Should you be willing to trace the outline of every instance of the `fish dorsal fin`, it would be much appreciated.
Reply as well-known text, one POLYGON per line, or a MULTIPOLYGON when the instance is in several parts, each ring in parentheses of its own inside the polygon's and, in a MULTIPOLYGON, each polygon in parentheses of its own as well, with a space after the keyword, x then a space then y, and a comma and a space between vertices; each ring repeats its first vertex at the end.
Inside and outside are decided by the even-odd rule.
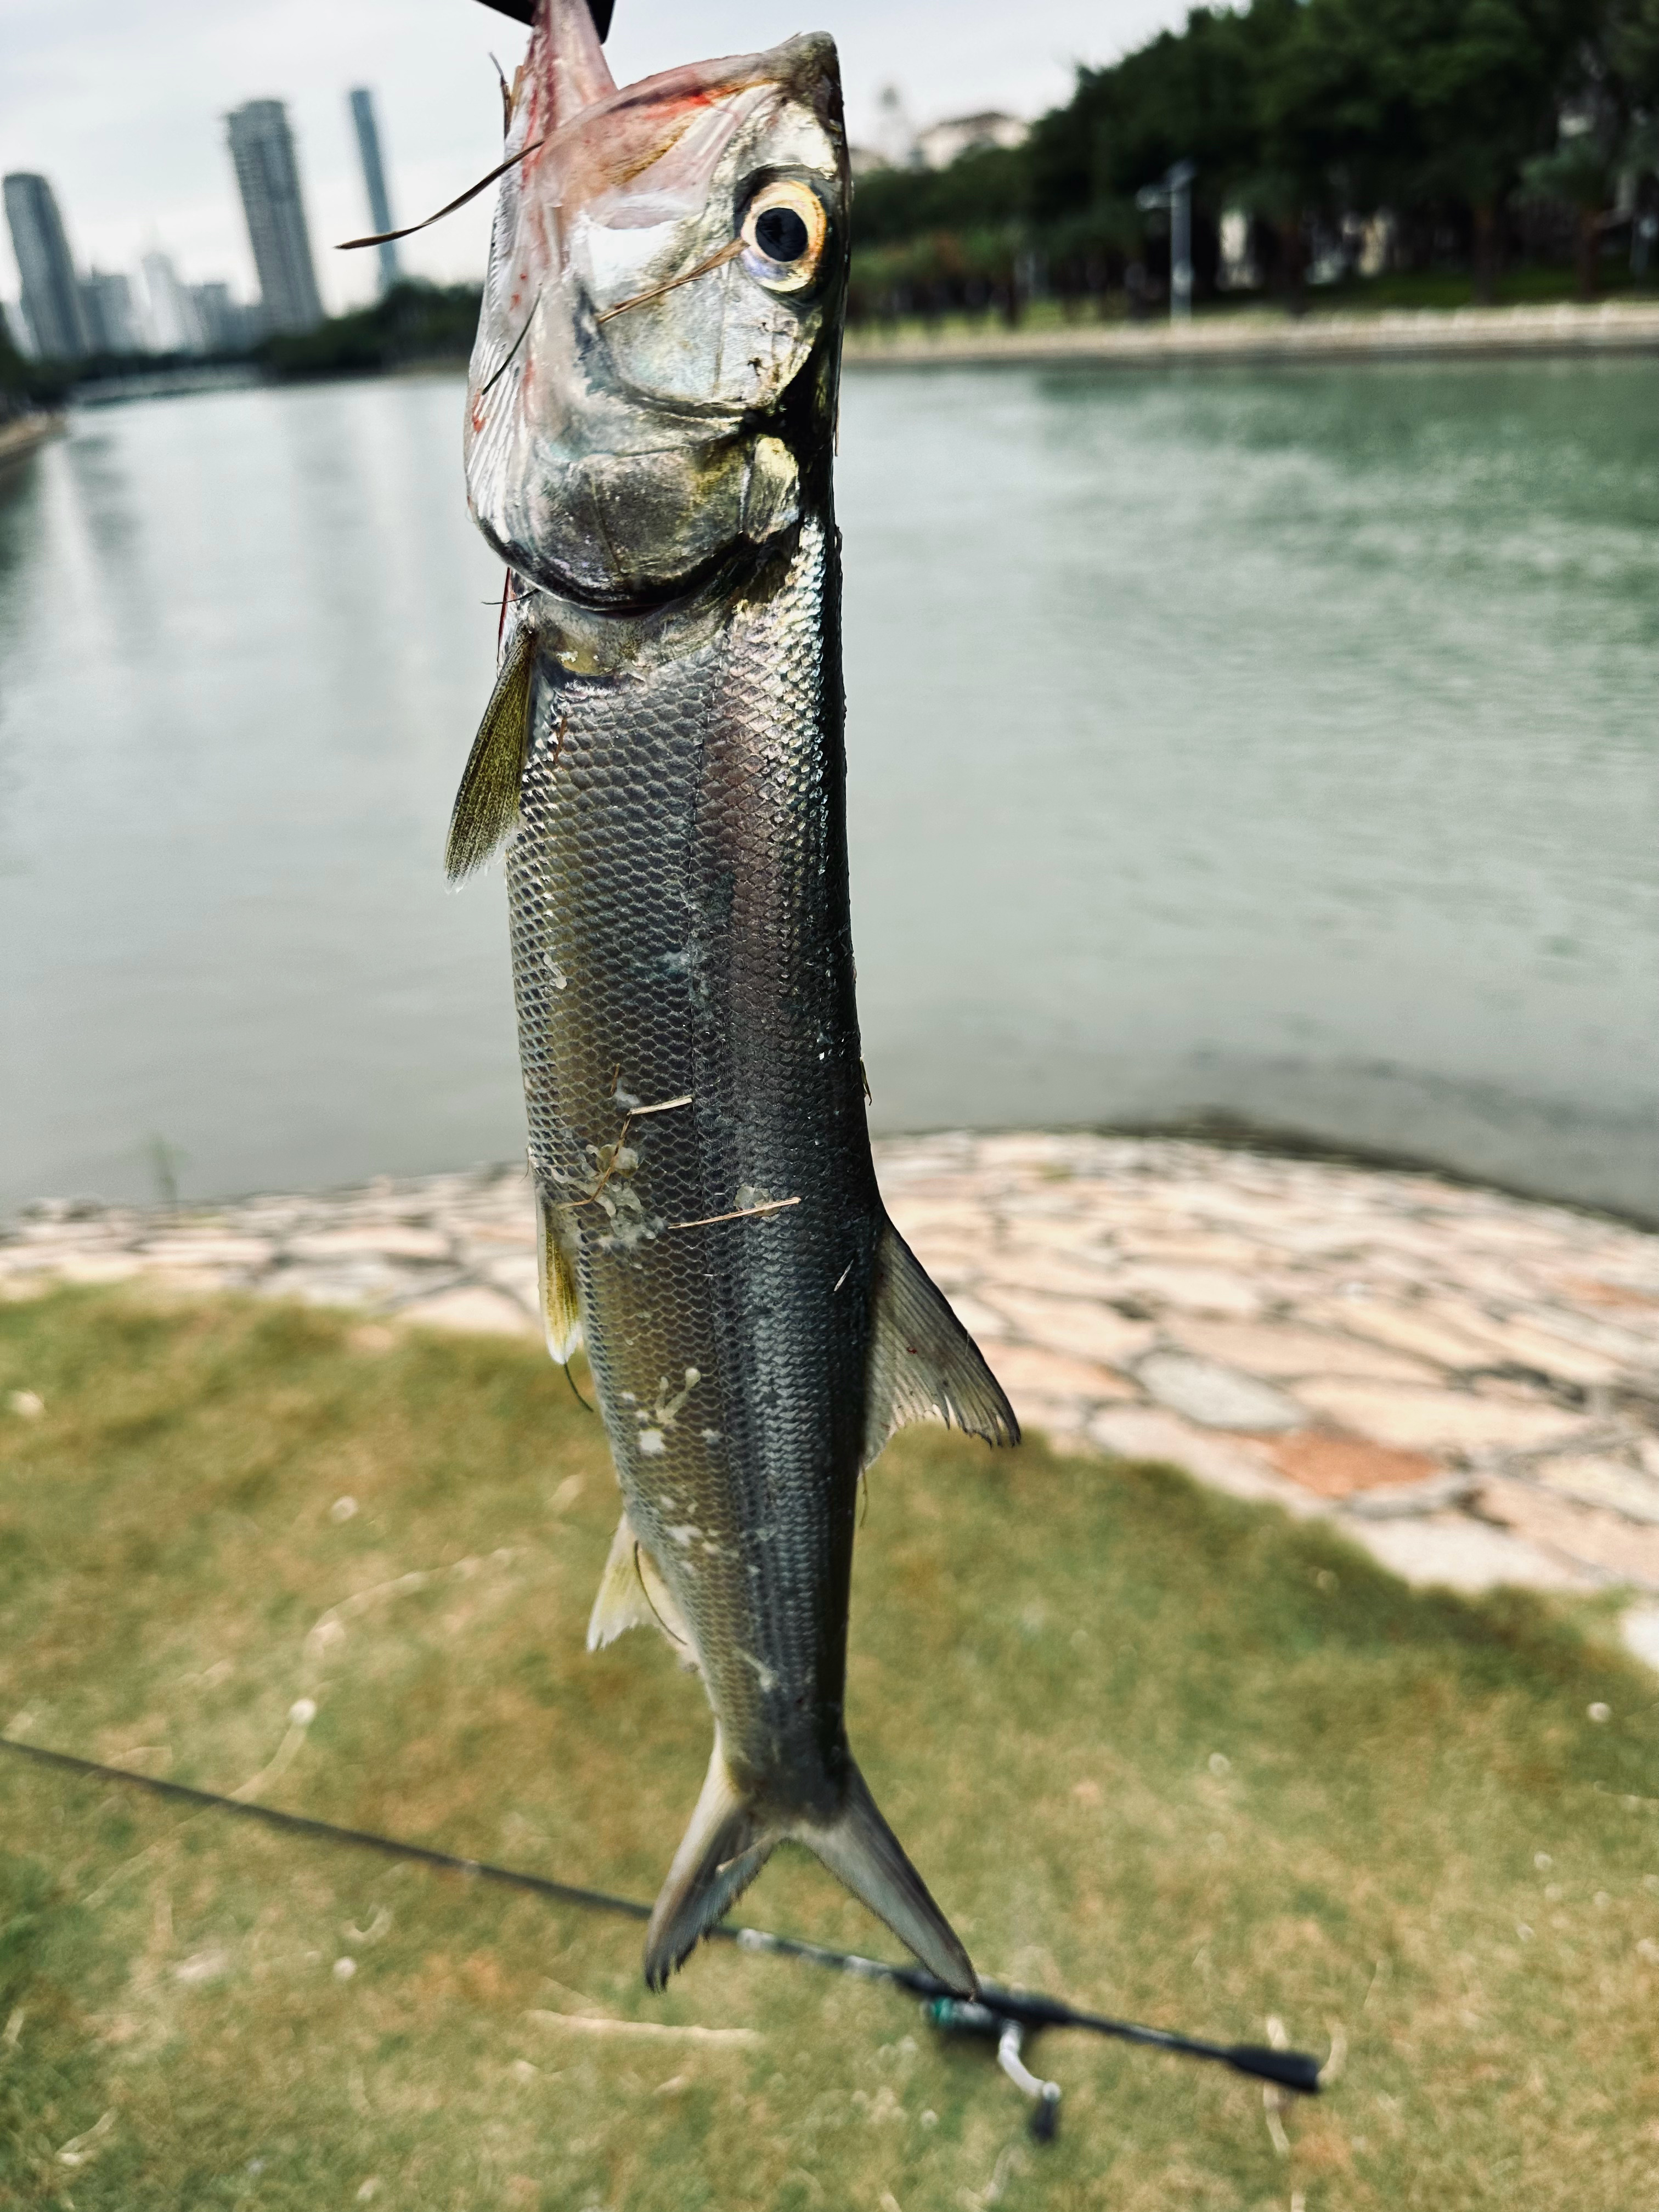
POLYGON ((563 1366, 584 1340, 574 1255, 564 1236, 557 1211, 539 1187, 537 1191, 538 1273, 540 1297, 547 1347, 553 1360, 563 1366))
POLYGON ((939 1417, 994 1444, 1017 1444, 1021 1432, 1013 1410, 974 1340, 891 1223, 884 1220, 878 1247, 872 1294, 872 1328, 866 1390, 866 1465, 874 1459, 895 1430, 911 1421, 939 1417))
POLYGON ((521 781, 527 754, 535 650, 534 631, 529 623, 519 623, 477 734, 454 803, 446 848, 446 871, 451 882, 458 881, 484 864, 517 820, 521 781))
POLYGON ((678 1608, 650 1556, 637 1540, 626 1511, 617 1525, 590 1617, 586 1641, 590 1652, 605 1648, 632 1627, 655 1622, 675 1649, 683 1666, 693 1670, 697 1666, 695 1648, 678 1608))

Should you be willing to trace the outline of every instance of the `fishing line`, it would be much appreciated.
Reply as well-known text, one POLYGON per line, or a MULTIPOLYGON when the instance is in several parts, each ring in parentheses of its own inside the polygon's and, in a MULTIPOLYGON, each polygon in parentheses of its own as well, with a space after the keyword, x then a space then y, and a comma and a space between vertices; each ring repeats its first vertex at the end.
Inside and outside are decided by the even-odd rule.
POLYGON ((392 242, 416 234, 462 207, 544 143, 545 137, 531 143, 497 166, 475 185, 430 216, 416 224, 337 244, 335 250, 348 251, 392 242))
MULTIPOLYGON (((1075 2008, 1062 2000, 982 1980, 976 2001, 963 2001, 927 1971, 845 1953, 757 1929, 718 1923, 702 1940, 732 1943, 746 1953, 787 1958, 902 1989, 922 1999, 931 2023, 944 2032, 994 2039, 1001 2069, 1032 2100, 1031 2131, 1040 2141, 1052 2138, 1057 2119, 1060 2089, 1029 2073, 1020 2057, 1023 2038, 1044 2029, 1073 2029, 1224 2065, 1236 2072, 1306 2096, 1319 2094, 1322 2062, 1309 2053, 1244 2045, 1223 2045, 1075 2008)), ((173 1802, 240 1816, 276 1830, 467 1876, 580 1908, 647 1923, 653 1908, 643 1903, 366 1831, 350 1828, 0 1735, 0 1750, 81 1778, 125 1784, 173 1802)))
POLYGON ((534 321, 543 292, 539 289, 525 324, 514 343, 501 363, 480 388, 480 398, 489 391, 503 374, 522 345, 534 321))
POLYGON ((571 1371, 569 1362, 568 1358, 559 1363, 564 1373, 569 1387, 578 1403, 592 1415, 597 1409, 582 1395, 571 1371))

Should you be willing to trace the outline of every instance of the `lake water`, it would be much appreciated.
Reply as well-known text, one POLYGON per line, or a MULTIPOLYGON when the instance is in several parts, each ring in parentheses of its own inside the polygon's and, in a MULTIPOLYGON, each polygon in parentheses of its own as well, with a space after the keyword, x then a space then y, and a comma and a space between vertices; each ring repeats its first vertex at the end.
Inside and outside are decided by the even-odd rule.
MULTIPOLYGON (((1127 372, 1083 368, 851 372, 844 391, 840 493, 847 541, 849 805, 862 1015, 878 1127, 1165 1123, 1218 1111, 1335 1142, 1402 1151, 1547 1193, 1659 1211, 1659 362, 1127 372)), ((523 1143, 500 873, 448 895, 438 860, 450 801, 491 676, 500 571, 466 520, 459 468, 460 381, 436 378, 226 393, 89 412, 0 488, 0 1206, 45 1194, 155 1194, 158 1139, 187 1199, 514 1157, 523 1143)))

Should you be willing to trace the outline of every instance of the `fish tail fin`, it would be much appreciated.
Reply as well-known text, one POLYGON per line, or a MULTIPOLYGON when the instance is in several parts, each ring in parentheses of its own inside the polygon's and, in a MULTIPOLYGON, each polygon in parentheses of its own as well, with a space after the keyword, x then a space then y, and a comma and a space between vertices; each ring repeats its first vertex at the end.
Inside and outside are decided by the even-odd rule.
POLYGON ((840 1814, 830 1823, 793 1824, 788 1833, 802 1843, 911 1950, 926 1968, 954 1993, 970 1997, 977 1994, 976 1975, 964 1948, 881 1814, 860 1772, 850 1760, 846 1800, 840 1814))
POLYGON ((783 1833, 749 1803, 726 1764, 718 1729, 702 1791, 652 1914, 646 1939, 644 1969, 647 1987, 659 1991, 708 1929, 717 1923, 759 1872, 783 1833))

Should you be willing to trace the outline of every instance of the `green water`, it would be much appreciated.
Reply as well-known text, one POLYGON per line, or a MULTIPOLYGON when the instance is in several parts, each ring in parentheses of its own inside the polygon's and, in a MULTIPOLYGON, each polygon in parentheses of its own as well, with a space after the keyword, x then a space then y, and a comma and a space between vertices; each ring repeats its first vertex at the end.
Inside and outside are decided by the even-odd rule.
MULTIPOLYGON (((849 807, 861 1002, 878 1127, 1168 1121, 1218 1110, 1337 1141, 1406 1151, 1545 1191, 1659 1211, 1659 367, 1641 362, 1132 373, 1079 368, 852 373, 843 392, 840 494, 847 541, 849 807)), ((219 394, 88 413, 0 489, 0 1202, 52 1192, 152 1193, 155 1137, 174 1148, 186 1197, 512 1156, 522 1145, 499 875, 449 896, 437 862, 449 801, 489 680, 499 571, 467 523, 459 466, 459 382, 410 380, 219 394)))

